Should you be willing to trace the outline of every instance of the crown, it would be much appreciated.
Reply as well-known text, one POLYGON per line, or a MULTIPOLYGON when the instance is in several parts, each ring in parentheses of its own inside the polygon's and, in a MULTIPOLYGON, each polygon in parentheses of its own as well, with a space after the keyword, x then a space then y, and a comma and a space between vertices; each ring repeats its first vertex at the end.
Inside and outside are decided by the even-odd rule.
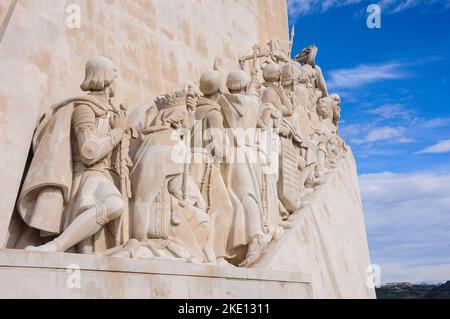
POLYGON ((186 101, 187 95, 183 90, 176 90, 169 94, 159 96, 155 99, 155 103, 159 111, 166 109, 167 109, 178 106, 186 105, 186 101))

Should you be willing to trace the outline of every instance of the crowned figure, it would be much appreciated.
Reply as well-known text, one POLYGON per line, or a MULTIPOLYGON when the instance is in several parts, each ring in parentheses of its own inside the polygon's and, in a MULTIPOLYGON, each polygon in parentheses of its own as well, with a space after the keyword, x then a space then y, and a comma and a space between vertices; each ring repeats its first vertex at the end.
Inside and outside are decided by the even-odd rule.
POLYGON ((206 211, 206 204, 199 190, 189 174, 190 150, 189 140, 195 112, 185 90, 179 89, 169 94, 157 97, 155 101, 158 112, 150 125, 142 131, 142 142, 134 158, 135 165, 131 173, 131 180, 133 195, 130 206, 132 224, 131 231, 131 240, 122 247, 108 252, 115 257, 148 258, 180 258, 202 262, 215 262, 215 256, 209 241, 209 217, 206 211))

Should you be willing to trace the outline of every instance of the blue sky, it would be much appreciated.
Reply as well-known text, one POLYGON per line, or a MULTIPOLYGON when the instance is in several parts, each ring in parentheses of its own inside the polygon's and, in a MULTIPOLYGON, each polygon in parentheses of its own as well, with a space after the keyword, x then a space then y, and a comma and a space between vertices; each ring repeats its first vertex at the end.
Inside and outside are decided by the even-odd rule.
POLYGON ((296 36, 293 52, 297 53, 305 46, 315 43, 319 48, 317 63, 322 67, 331 92, 339 93, 343 99, 341 133, 352 148, 357 159, 372 262, 381 265, 382 281, 439 281, 450 280, 450 97, 450 0, 388 0, 374 1, 352 0, 288 0, 290 24, 296 24, 296 36), (381 8, 381 29, 369 29, 366 24, 367 17, 366 8, 371 3, 379 4, 381 8))

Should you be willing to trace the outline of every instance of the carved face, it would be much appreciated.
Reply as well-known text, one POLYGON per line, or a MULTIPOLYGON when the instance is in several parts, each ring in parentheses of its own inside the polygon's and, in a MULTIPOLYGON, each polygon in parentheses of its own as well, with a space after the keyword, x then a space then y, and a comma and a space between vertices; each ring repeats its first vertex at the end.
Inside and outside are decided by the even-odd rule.
POLYGON ((117 88, 117 83, 115 79, 110 85, 109 88, 109 97, 111 98, 115 97, 117 88))
POLYGON ((161 112, 163 112, 162 117, 162 119, 163 123, 168 124, 171 128, 175 129, 179 129, 184 127, 184 123, 185 123, 188 116, 188 112, 186 106, 176 106, 178 107, 174 107, 160 111, 161 112))
POLYGON ((318 102, 317 108, 317 112, 322 119, 324 119, 331 118, 333 114, 332 105, 332 101, 330 98, 326 97, 325 98, 321 98, 318 102))
POLYGON ((174 113, 173 113, 168 121, 171 125, 171 127, 175 129, 179 129, 182 128, 186 117, 187 117, 187 112, 185 111, 181 111, 181 110, 174 113))
POLYGON ((338 125, 341 116, 341 112, 340 101, 334 101, 333 108, 333 121, 336 126, 338 125))
POLYGON ((338 94, 333 94, 329 97, 333 100, 332 101, 333 117, 335 122, 339 121, 341 112, 341 100, 338 94))
POLYGON ((340 118, 341 110, 340 103, 335 102, 333 110, 333 113, 335 117, 340 118))

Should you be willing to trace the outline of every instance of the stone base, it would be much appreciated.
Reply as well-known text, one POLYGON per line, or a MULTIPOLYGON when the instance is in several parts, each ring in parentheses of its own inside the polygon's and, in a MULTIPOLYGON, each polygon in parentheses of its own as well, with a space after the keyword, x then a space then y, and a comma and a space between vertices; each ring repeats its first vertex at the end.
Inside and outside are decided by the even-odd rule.
POLYGON ((310 203, 290 217, 293 227, 285 232, 283 236, 277 241, 273 241, 255 267, 272 271, 283 272, 287 271, 309 273, 312 277, 313 296, 317 299, 371 299, 376 298, 375 289, 366 283, 370 282, 368 269, 371 264, 366 233, 355 161, 350 147, 345 158, 339 161, 338 167, 327 175, 324 184, 317 188, 315 192, 305 199, 310 203))
POLYGON ((30 252, 19 250, 0 250, 0 298, 47 298, 51 299, 66 298, 74 299, 79 298, 175 298, 179 299, 216 298, 266 299, 271 298, 312 298, 311 276, 305 274, 278 272, 201 264, 196 264, 179 261, 155 260, 136 260, 86 255, 54 253, 30 252), (71 269, 80 269, 75 272, 71 269))

